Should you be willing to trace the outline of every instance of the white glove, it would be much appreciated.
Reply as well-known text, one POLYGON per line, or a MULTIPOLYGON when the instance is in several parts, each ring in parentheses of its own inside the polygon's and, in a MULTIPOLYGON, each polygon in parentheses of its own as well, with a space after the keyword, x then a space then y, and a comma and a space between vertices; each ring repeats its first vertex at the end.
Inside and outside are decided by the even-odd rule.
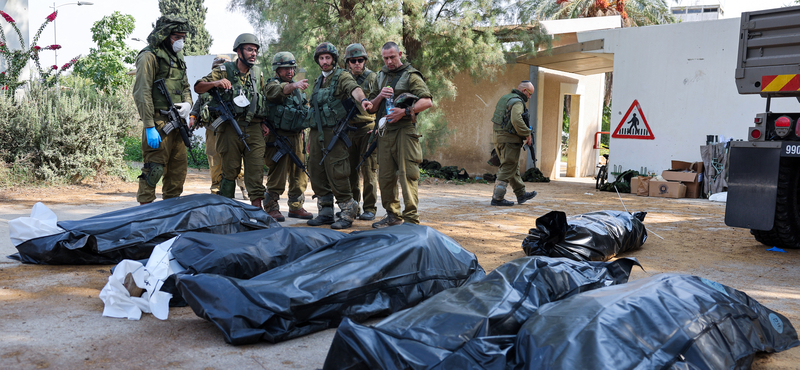
POLYGON ((191 104, 187 102, 183 102, 174 104, 179 110, 179 113, 181 117, 188 121, 191 110, 191 104))

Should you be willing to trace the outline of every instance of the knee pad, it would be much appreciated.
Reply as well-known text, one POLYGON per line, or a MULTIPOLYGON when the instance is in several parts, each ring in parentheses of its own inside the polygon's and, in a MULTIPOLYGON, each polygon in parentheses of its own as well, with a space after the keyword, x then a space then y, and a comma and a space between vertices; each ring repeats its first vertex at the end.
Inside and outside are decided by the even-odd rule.
POLYGON ((234 180, 229 180, 223 177, 220 181, 218 194, 230 198, 234 198, 235 195, 236 183, 234 180))
POLYGON ((150 171, 146 173, 143 171, 139 178, 144 179, 149 187, 155 187, 158 183, 163 175, 164 171, 164 165, 156 163, 145 163, 143 167, 150 170, 150 171))
POLYGON ((501 200, 505 198, 504 197, 507 191, 508 182, 497 180, 496 180, 495 184, 495 188, 493 194, 493 199, 497 200, 501 200))

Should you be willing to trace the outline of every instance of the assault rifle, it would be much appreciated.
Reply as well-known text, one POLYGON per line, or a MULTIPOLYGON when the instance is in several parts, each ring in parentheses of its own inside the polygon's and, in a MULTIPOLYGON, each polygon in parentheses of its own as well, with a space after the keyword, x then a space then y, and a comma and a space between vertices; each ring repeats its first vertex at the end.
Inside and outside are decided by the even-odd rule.
POLYGON ((353 145, 348 136, 348 131, 354 131, 357 129, 355 127, 351 127, 348 123, 353 114, 357 110, 357 106, 353 104, 346 117, 338 123, 334 130, 333 136, 327 147, 323 149, 323 156, 318 165, 322 165, 324 160, 340 138, 348 148, 353 145))
POLYGON ((533 162, 534 168, 536 168, 536 162, 537 162, 534 145, 535 143, 535 135, 532 129, 530 122, 530 118, 529 111, 526 109, 522 115, 523 120, 528 128, 531 129, 531 135, 532 143, 529 145, 524 145, 523 148, 524 149, 527 147, 530 154, 533 162))
POLYGON ((265 120, 264 122, 271 134, 275 135, 275 140, 272 144, 279 150, 272 156, 271 160, 277 163, 284 155, 288 155, 292 162, 299 168, 309 177, 310 177, 305 165, 295 153, 291 143, 284 135, 279 135, 269 120, 265 120))
POLYGON ((165 84, 164 79, 159 79, 154 82, 156 87, 166 98, 169 105, 168 110, 159 110, 161 114, 167 116, 168 120, 162 129, 166 135, 177 128, 185 145, 189 149, 189 153, 195 163, 198 163, 192 151, 192 145, 190 137, 190 130, 185 121, 180 115, 178 110, 174 105, 165 84))
POLYGON ((377 129, 378 128, 374 129, 369 139, 370 143, 367 150, 361 156, 361 160, 357 166, 355 167, 355 171, 359 171, 358 170, 363 163, 367 160, 377 147, 378 141, 377 137, 375 135, 375 131, 376 133, 377 129))
POLYGON ((209 106, 209 110, 216 112, 219 116, 211 125, 215 132, 223 122, 230 122, 238 137, 242 142, 248 151, 251 151, 246 141, 247 136, 243 134, 236 120, 229 107, 229 103, 224 102, 221 97, 217 88, 212 88, 208 92, 214 100, 218 103, 216 107, 209 106))

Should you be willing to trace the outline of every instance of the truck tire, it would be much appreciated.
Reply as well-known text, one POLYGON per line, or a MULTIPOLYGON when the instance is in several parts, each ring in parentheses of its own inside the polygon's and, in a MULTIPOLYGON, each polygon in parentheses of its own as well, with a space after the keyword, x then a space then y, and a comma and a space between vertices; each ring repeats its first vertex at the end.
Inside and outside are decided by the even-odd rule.
POLYGON ((766 245, 790 249, 800 249, 800 159, 783 157, 780 164, 775 214, 773 227, 770 231, 756 230, 750 230, 756 240, 766 245))

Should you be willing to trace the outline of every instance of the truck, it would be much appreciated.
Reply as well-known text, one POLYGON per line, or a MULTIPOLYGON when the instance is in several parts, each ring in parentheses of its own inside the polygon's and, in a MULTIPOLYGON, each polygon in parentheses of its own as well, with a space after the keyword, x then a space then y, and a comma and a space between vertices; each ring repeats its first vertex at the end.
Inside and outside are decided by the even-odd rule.
POLYGON ((759 94, 765 99, 766 111, 755 114, 753 126, 749 127, 747 140, 730 142, 728 166, 728 191, 725 218, 725 223, 729 226, 749 229, 757 241, 769 246, 794 249, 800 248, 800 121, 800 113, 784 112, 772 112, 770 106, 772 98, 794 98, 800 102, 800 6, 742 13, 739 34, 739 43, 735 79, 739 94, 759 94))

